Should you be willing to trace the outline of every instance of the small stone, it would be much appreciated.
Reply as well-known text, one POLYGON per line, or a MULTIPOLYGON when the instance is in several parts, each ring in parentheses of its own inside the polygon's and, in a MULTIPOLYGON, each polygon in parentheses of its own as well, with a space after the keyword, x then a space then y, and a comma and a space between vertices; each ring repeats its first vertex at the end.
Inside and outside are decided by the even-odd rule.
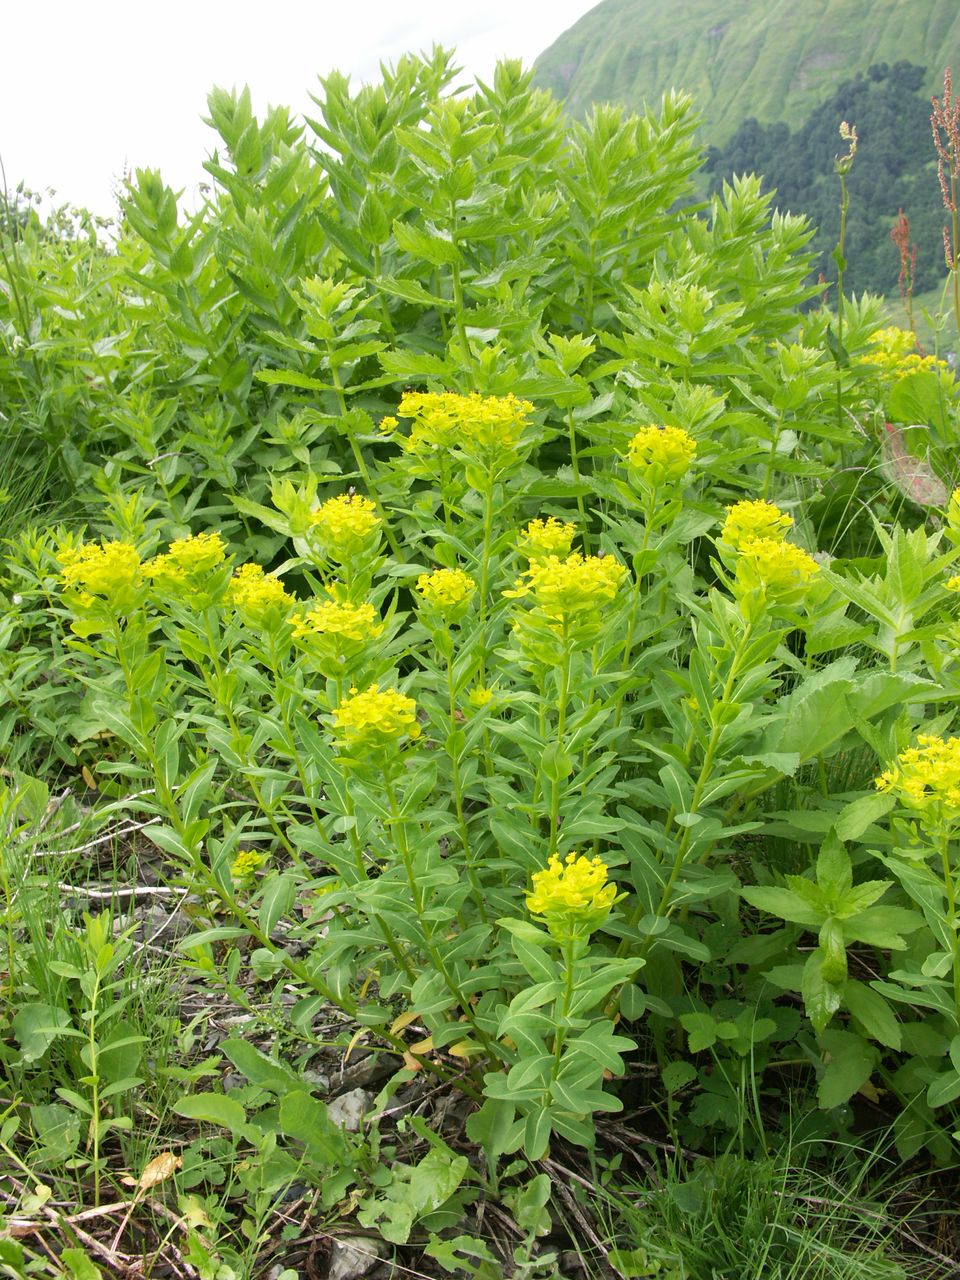
POLYGON ((326 1280, 357 1280, 368 1275, 377 1265, 389 1256, 389 1248, 385 1242, 376 1238, 360 1236, 343 1236, 333 1242, 329 1266, 326 1280))
POLYGON ((369 1111, 372 1100, 371 1095, 363 1088, 355 1088, 334 1098, 328 1105, 328 1118, 334 1124, 342 1127, 350 1132, 357 1132, 361 1127, 365 1114, 369 1111))

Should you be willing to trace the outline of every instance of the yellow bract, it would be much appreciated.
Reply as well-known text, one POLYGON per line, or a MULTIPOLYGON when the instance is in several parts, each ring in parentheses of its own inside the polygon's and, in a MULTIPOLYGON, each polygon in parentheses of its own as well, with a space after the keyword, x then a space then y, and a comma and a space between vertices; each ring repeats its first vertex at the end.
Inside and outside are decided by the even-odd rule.
POLYGON ((539 560, 547 556, 565 556, 569 554, 576 531, 575 524, 562 522, 553 515, 545 519, 537 519, 530 521, 519 537, 517 545, 519 552, 530 560, 539 560))
POLYGON ((375 683, 362 692, 354 688, 348 697, 333 710, 335 735, 348 750, 381 750, 394 744, 405 735, 412 739, 419 737, 420 729, 416 719, 416 702, 395 689, 381 691, 375 683))
POLYGON ((641 428, 630 442, 627 456, 629 465, 643 477, 654 483, 675 482, 681 479, 687 471, 697 452, 697 442, 684 430, 670 426, 660 427, 653 425, 641 428))
POLYGON ((242 882, 251 880, 256 871, 266 862, 266 855, 250 849, 239 851, 230 866, 230 874, 233 879, 242 882))
POLYGON ((570 852, 563 863, 556 853, 549 858, 547 868, 534 874, 532 878, 532 891, 526 896, 526 904, 532 914, 547 917, 558 914, 579 914, 590 915, 607 912, 617 898, 617 884, 608 881, 608 867, 598 856, 591 859, 570 852))
POLYGON ((953 381, 953 372, 947 362, 933 355, 924 355, 916 351, 916 339, 912 332, 894 327, 888 327, 874 332, 871 338, 871 351, 856 358, 858 363, 873 365, 890 378, 898 380, 913 373, 926 370, 936 372, 949 381, 953 381))
POLYGON ((261 623, 272 613, 276 616, 286 614, 293 601, 278 578, 265 575, 263 568, 254 562, 240 566, 235 572, 227 589, 227 597, 246 618, 254 624, 261 623))
POLYGON ((344 494, 326 501, 311 516, 311 524, 323 543, 327 553, 337 560, 347 560, 369 550, 373 543, 373 536, 381 524, 374 504, 370 499, 358 494, 344 494))
POLYGON ((761 586, 774 595, 806 587, 819 571, 819 565, 806 551, 792 543, 772 538, 750 538, 740 546, 737 567, 737 578, 741 585, 747 587, 761 586))
POLYGON ((144 566, 144 571, 157 585, 172 588, 182 586, 219 566, 225 559, 226 549, 219 531, 202 533, 174 541, 169 547, 167 552, 156 556, 144 566))
POLYGON ((469 603, 476 589, 476 583, 467 573, 458 568, 442 568, 427 574, 422 574, 417 578, 416 587, 426 604, 441 614, 457 613, 464 610, 469 603))
POLYGON ((960 819, 960 738, 952 737, 946 740, 934 735, 918 735, 918 747, 908 748, 898 756, 893 767, 883 772, 875 781, 877 789, 894 795, 907 807, 915 810, 935 823, 952 823, 960 819))
POLYGON ((775 505, 763 500, 744 500, 727 507, 727 516, 721 531, 721 540, 733 548, 739 548, 749 539, 768 539, 781 542, 793 523, 792 517, 780 511, 775 505))
POLYGON ((612 557, 584 556, 576 551, 563 560, 552 554, 543 560, 533 562, 515 584, 514 589, 503 593, 510 598, 532 595, 538 608, 557 625, 566 626, 580 615, 595 611, 613 601, 627 570, 612 557))
POLYGON ((87 607, 94 603, 94 597, 99 597, 115 608, 129 607, 142 580, 140 553, 134 545, 121 541, 103 541, 99 544, 87 542, 75 548, 61 548, 58 554, 62 568, 62 580, 66 589, 78 592, 80 603, 87 607))
POLYGON ((467 395, 446 392, 442 393, 407 393, 402 398, 397 412, 399 416, 414 419, 410 435, 399 442, 407 452, 421 453, 471 444, 487 449, 512 448, 518 443, 534 407, 531 403, 513 395, 485 397, 476 392, 467 395))
POLYGON ((327 635, 353 642, 361 643, 378 637, 383 631, 383 625, 376 617, 374 606, 367 602, 355 605, 347 602, 326 601, 291 619, 293 633, 296 638, 308 638, 318 635, 327 635))

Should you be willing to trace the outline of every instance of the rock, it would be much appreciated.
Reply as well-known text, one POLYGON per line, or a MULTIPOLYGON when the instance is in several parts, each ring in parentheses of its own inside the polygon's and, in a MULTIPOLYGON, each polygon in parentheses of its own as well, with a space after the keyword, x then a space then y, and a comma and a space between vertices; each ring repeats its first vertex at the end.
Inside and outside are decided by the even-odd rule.
POLYGON ((380 1239, 362 1236, 343 1236, 333 1241, 331 1254, 326 1280, 356 1280, 367 1275, 377 1266, 389 1256, 389 1246, 380 1239))
POLYGON ((370 1109, 372 1098, 368 1092, 361 1088, 355 1088, 334 1098, 328 1105, 328 1118, 334 1124, 340 1126, 351 1132, 357 1132, 361 1127, 364 1116, 370 1109))

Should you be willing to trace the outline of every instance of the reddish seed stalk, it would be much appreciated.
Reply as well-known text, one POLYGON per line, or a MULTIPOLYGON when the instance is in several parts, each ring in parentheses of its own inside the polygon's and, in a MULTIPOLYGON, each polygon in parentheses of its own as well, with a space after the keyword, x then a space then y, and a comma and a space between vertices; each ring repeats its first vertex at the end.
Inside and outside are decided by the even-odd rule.
POLYGON ((953 99, 951 69, 947 67, 944 74, 944 89, 942 99, 932 98, 931 128, 938 159, 938 174, 944 206, 950 217, 950 228, 944 228, 944 249, 946 265, 952 277, 955 319, 960 334, 960 273, 957 268, 960 248, 960 215, 958 211, 958 182, 960 178, 960 99, 953 99))

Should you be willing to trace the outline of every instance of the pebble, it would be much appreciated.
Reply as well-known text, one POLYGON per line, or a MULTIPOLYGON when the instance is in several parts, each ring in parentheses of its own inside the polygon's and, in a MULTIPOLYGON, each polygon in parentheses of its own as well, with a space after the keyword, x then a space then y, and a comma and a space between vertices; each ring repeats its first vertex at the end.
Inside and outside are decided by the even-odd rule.
POLYGON ((355 1088, 334 1098, 328 1105, 328 1118, 334 1124, 342 1127, 350 1132, 356 1132, 360 1130, 365 1114, 369 1111, 372 1101, 372 1094, 361 1088, 355 1088))
POLYGON ((356 1280, 367 1275, 377 1266, 389 1256, 389 1246, 383 1241, 376 1238, 361 1236, 343 1236, 333 1242, 332 1250, 326 1280, 356 1280))

